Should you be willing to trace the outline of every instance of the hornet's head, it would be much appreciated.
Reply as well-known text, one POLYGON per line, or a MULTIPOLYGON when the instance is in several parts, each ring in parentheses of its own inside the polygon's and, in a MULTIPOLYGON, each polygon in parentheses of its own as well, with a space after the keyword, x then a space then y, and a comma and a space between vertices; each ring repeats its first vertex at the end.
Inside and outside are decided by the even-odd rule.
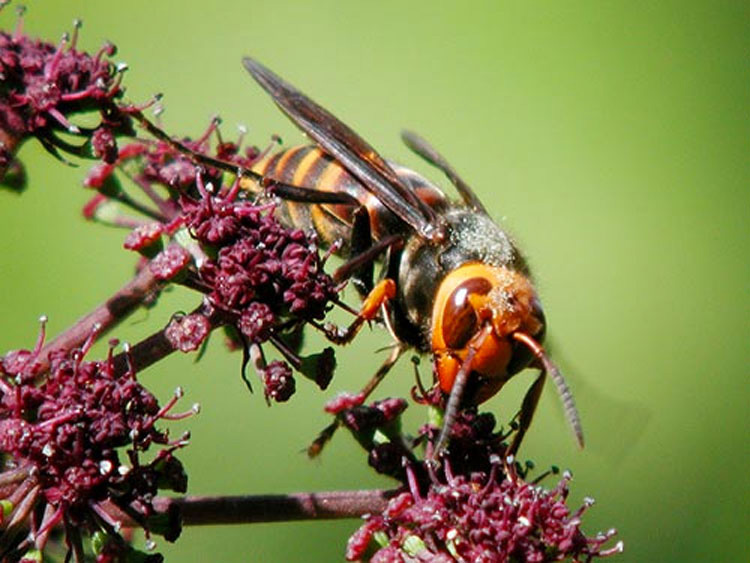
POLYGON ((433 308, 431 345, 435 361, 435 370, 443 392, 450 393, 459 370, 463 367, 472 375, 472 402, 477 405, 493 396, 511 376, 528 366, 535 357, 535 352, 530 343, 536 343, 539 350, 545 334, 545 319, 538 297, 527 275, 510 268, 473 262, 461 266, 448 274, 439 287, 433 308))
POLYGON ((446 421, 437 446, 437 452, 447 438, 446 428, 450 427, 462 402, 476 405, 492 397, 511 376, 528 366, 538 367, 542 372, 527 394, 520 412, 519 428, 510 451, 515 451, 531 420, 546 374, 554 382, 579 446, 583 447, 583 435, 579 416, 572 395, 562 374, 548 357, 541 344, 546 332, 545 318, 538 297, 527 275, 508 267, 472 262, 461 266, 448 274, 439 286, 433 310, 431 343, 434 360, 434 369, 443 392, 449 395, 445 416, 446 421))

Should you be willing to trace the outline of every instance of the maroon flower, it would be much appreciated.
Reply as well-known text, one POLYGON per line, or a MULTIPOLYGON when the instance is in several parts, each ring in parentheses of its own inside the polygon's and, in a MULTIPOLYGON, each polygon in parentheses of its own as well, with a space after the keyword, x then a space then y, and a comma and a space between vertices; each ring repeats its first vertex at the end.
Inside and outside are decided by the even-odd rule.
POLYGON ((208 319, 203 315, 197 313, 189 315, 175 315, 175 316, 164 331, 165 336, 172 346, 174 348, 183 352, 190 352, 198 349, 208 336, 211 327, 208 319))
POLYGON ((273 361, 262 370, 261 375, 264 386, 264 394, 267 399, 271 399, 277 402, 286 402, 294 393, 296 388, 294 379, 290 368, 286 363, 279 361, 273 361))
POLYGON ((144 252, 153 247, 161 241, 161 237, 164 232, 164 226, 159 223, 152 222, 138 226, 128 235, 123 245, 126 249, 144 252))
POLYGON ((276 321, 276 317, 271 309, 267 304, 259 302, 250 302, 241 315, 239 320, 238 327, 242 333, 250 342, 257 343, 261 343, 266 341, 270 337, 273 326, 276 321))
POLYGON ((79 51, 76 46, 80 22, 76 23, 72 39, 66 34, 58 45, 30 38, 21 32, 20 22, 15 33, 0 32, 0 73, 2 80, 0 91, 0 180, 11 164, 17 147, 28 137, 35 136, 52 154, 59 155, 58 150, 83 157, 100 158, 107 162, 113 162, 117 155, 115 135, 133 133, 128 110, 116 105, 115 101, 122 96, 121 79, 125 67, 117 67, 109 59, 115 52, 114 45, 107 43, 94 55, 79 51), (93 128, 79 127, 70 120, 71 116, 81 112, 99 112, 100 125, 93 128), (57 135, 61 132, 83 139, 81 144, 71 144, 57 135))
POLYGON ((149 263, 149 267, 156 278, 162 280, 169 280, 176 276, 191 263, 192 258, 189 252, 184 248, 178 244, 170 244, 165 250, 160 253, 149 263))
MULTIPOLYGON (((402 492, 391 499, 384 511, 367 515, 364 523, 349 541, 346 559, 376 561, 531 561, 538 562, 566 560, 585 561, 622 551, 622 542, 608 548, 604 546, 614 534, 614 530, 587 538, 580 529, 582 517, 593 501, 586 501, 580 509, 572 512, 566 505, 570 475, 566 474, 556 487, 548 491, 537 484, 547 473, 532 482, 525 481, 534 464, 518 465, 509 455, 506 441, 513 433, 495 432, 494 416, 463 410, 452 427, 448 448, 432 458, 418 460, 417 446, 424 446, 428 456, 433 455, 440 429, 426 425, 415 440, 401 433, 400 416, 407 404, 402 399, 388 399, 366 406, 352 396, 338 405, 337 416, 368 453, 368 463, 379 473, 393 477, 402 483, 402 492)), ((319 442, 326 438, 322 433, 319 442)))
POLYGON ((225 195, 214 196, 204 186, 199 176, 197 186, 203 196, 199 201, 182 200, 186 225, 203 246, 217 248, 216 259, 207 261, 202 268, 200 274, 203 282, 214 289, 210 296, 214 304, 221 309, 244 311, 256 306, 256 302, 264 303, 276 314, 292 314, 303 319, 321 319, 327 306, 336 297, 337 289, 332 279, 322 269, 323 263, 312 238, 299 229, 291 229, 281 225, 273 215, 274 206, 260 206, 236 198, 237 190, 235 186, 225 195))
MULTIPOLYGON (((337 298, 339 287, 323 269, 325 258, 320 256, 314 235, 281 224, 276 218, 274 205, 256 203, 248 198, 237 177, 229 185, 221 170, 210 167, 199 169, 185 152, 210 159, 220 158, 238 168, 250 168, 260 153, 253 147, 242 152, 240 143, 220 142, 213 150, 210 141, 212 134, 218 136, 218 120, 214 120, 197 140, 180 140, 181 148, 161 137, 156 141, 138 141, 123 147, 114 163, 96 165, 89 174, 85 184, 99 192, 84 209, 86 217, 131 230, 124 246, 152 259, 148 266, 159 280, 180 283, 203 293, 223 324, 234 327, 230 334, 246 352, 250 346, 269 343, 280 351, 286 363, 324 389, 329 383, 336 363, 332 348, 304 357, 298 355, 298 346, 293 342, 305 324, 322 318, 337 298), (146 220, 122 212, 126 207, 150 218, 146 220), (119 170, 127 171, 128 183, 120 182, 119 170), (162 251, 163 239, 172 241, 162 251), (142 193, 131 195, 133 188, 142 193)), ((286 384, 283 391, 274 391, 269 396, 289 398, 292 384, 286 384)), ((256 365, 260 377, 265 378, 264 361, 256 365)))
POLYGON ((93 155, 107 163, 114 163, 118 156, 118 150, 115 135, 115 130, 111 127, 106 125, 102 125, 95 129, 91 137, 91 142, 93 155))
POLYGON ((581 517, 592 502, 588 501, 574 513, 564 504, 568 494, 569 475, 565 475, 556 487, 548 491, 537 485, 525 482, 517 475, 512 463, 506 464, 503 472, 499 460, 494 462, 491 474, 475 473, 470 476, 453 475, 446 466, 446 483, 432 482, 424 494, 411 467, 407 468, 408 490, 393 498, 383 513, 368 516, 364 524, 350 539, 346 556, 348 560, 358 560, 364 557, 376 537, 380 547, 370 561, 474 561, 481 562, 522 561, 537 562, 560 561, 572 558, 576 561, 608 556, 623 551, 621 542, 609 548, 602 547, 615 535, 613 530, 592 538, 586 537, 580 529, 581 517))
POLYGON ((186 491, 186 477, 173 451, 187 444, 185 438, 170 443, 167 433, 155 427, 159 420, 184 416, 169 414, 181 392, 161 408, 154 396, 138 383, 134 372, 117 373, 112 353, 106 361, 84 361, 83 357, 93 341, 93 336, 83 349, 70 352, 59 350, 51 354, 49 373, 36 382, 43 374, 37 373, 39 346, 33 351, 11 353, 2 359, 0 373, 0 451, 3 455, 0 494, 7 519, 0 540, 3 549, 2 558, 16 559, 27 553, 43 549, 53 528, 63 525, 70 550, 81 550, 82 533, 102 533, 117 545, 124 545, 118 531, 124 518, 139 524, 147 530, 161 533, 171 540, 180 533, 175 519, 169 527, 152 528, 148 521, 154 514, 152 501, 158 490, 165 488, 179 492, 186 491), (143 456, 153 443, 162 448, 148 461, 143 456))
POLYGON ((398 398, 383 399, 385 400, 376 401, 372 406, 383 414, 383 424, 387 424, 397 419, 404 411, 408 405, 405 399, 398 398))
POLYGON ((353 394, 346 392, 342 392, 327 403, 324 408, 325 411, 330 414, 337 415, 347 410, 358 406, 362 404, 366 398, 363 393, 353 394))

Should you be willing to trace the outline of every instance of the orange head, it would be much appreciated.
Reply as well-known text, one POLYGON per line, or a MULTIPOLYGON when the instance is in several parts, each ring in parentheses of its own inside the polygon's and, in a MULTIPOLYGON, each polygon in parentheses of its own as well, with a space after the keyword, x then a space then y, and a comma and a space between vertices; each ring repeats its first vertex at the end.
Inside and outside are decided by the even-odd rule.
POLYGON ((536 293, 527 276, 509 268, 476 262, 463 265, 448 274, 439 286, 433 310, 431 345, 439 384, 444 392, 450 393, 456 377, 464 362, 468 360, 475 386, 471 400, 477 405, 495 394, 510 377, 528 365, 534 356, 528 347, 515 334, 527 337, 541 343, 545 330, 545 319, 536 293))

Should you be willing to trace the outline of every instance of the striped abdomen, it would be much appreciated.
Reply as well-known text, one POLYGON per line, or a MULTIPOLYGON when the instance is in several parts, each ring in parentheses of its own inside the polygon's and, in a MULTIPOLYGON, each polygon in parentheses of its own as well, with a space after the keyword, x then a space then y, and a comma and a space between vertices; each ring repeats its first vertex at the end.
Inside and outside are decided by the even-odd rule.
MULTIPOLYGON (((366 207, 370 216, 373 237, 377 239, 385 235, 408 231, 405 225, 336 161, 315 146, 309 145, 291 148, 265 157, 253 166, 253 171, 267 178, 295 186, 324 191, 349 194, 366 207)), ((328 204, 324 205, 283 201, 278 212, 281 221, 306 230, 315 229, 322 243, 328 245, 337 240, 342 240, 345 244, 349 241, 353 206, 328 204)), ((418 196, 430 205, 437 207, 447 203, 445 196, 439 189, 414 171, 389 163, 401 179, 416 192, 418 196)), ((257 183, 246 187, 254 191, 258 190, 257 183)))

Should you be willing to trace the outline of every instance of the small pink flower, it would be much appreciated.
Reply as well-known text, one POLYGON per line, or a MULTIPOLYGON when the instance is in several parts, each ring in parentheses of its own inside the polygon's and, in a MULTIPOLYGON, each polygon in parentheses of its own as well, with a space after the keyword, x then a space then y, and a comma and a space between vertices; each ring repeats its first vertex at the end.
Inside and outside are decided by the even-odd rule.
POLYGON ((125 249, 140 251, 148 248, 161 240, 161 237, 164 232, 164 227, 159 223, 152 222, 137 227, 130 232, 123 245, 125 249))
POLYGON ((167 339, 174 348, 183 352, 189 352, 197 350, 206 339, 210 331, 210 322, 204 315, 198 314, 190 314, 192 315, 175 316, 166 328, 164 332, 167 339))
POLYGON ((277 402, 285 402, 295 393, 295 382, 290 367, 286 363, 279 361, 273 361, 262 370, 261 375, 264 385, 264 392, 267 399, 270 398, 277 402))
POLYGON ((173 243, 155 257, 149 264, 149 268, 156 278, 162 280, 168 280, 173 278, 177 275, 190 264, 192 259, 190 253, 181 246, 175 243, 173 243))
POLYGON ((324 408, 325 412, 336 415, 344 411, 360 405, 364 402, 365 398, 363 393, 354 394, 342 392, 326 404, 324 408))

